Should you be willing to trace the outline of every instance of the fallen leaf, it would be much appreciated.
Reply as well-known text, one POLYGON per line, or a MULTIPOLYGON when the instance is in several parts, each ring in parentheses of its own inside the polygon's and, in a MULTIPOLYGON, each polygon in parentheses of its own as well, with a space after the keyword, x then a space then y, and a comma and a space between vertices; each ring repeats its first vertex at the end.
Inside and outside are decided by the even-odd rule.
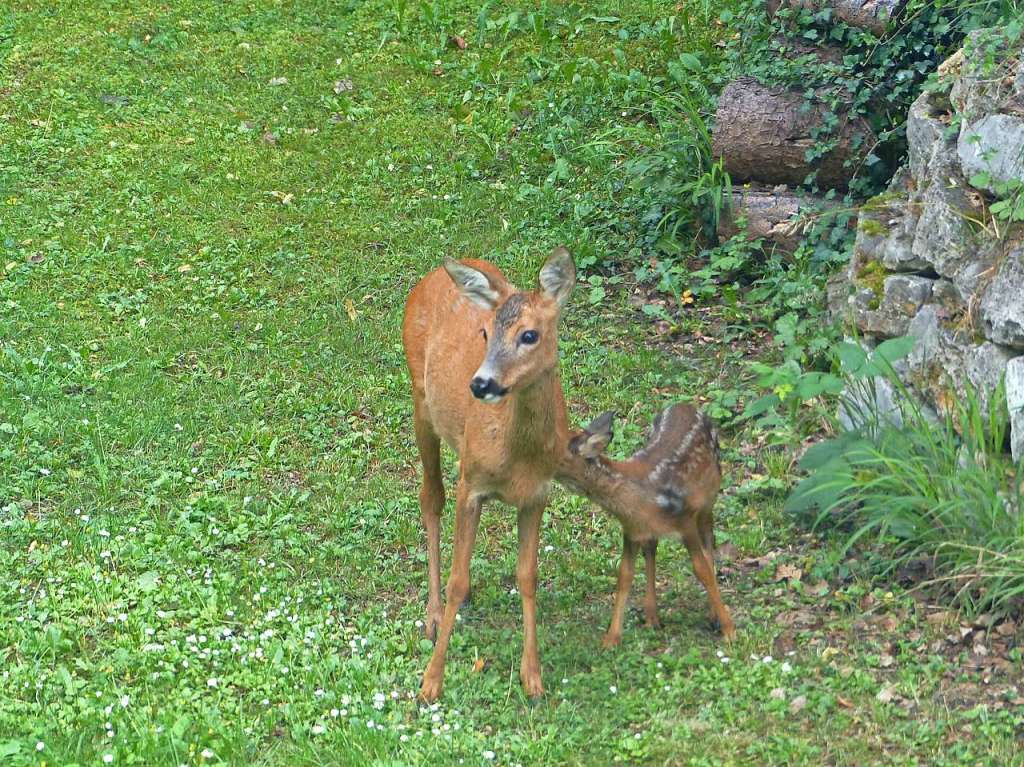
POLYGON ((339 95, 346 92, 354 90, 354 82, 349 78, 344 78, 339 80, 335 81, 333 88, 334 92, 339 95))
POLYGON ((955 614, 948 611, 937 611, 926 616, 926 621, 932 625, 939 625, 950 622, 955 618, 955 614))
POLYGON ((272 87, 282 86, 288 83, 288 77, 275 77, 269 80, 268 85, 272 87))
POLYGON ((351 298, 346 298, 344 301, 344 305, 345 309, 350 321, 355 322, 357 318, 358 314, 353 302, 351 298))
POLYGON ((800 568, 790 564, 782 563, 777 567, 775 577, 775 582, 786 580, 800 581, 802 577, 802 571, 800 568))
POLYGON ((177 270, 180 273, 186 273, 192 270, 192 266, 186 263, 179 266, 177 270))
POLYGON ((467 41, 462 37, 457 35, 453 35, 448 38, 448 43, 449 47, 453 47, 461 50, 465 50, 468 46, 467 41))
POLYGON ((770 698, 778 700, 785 700, 786 695, 784 688, 778 687, 771 690, 770 694, 770 698))
POLYGON ((1005 637, 1013 635, 1016 631, 1017 625, 1013 620, 1008 620, 996 626, 995 630, 998 634, 1005 637))
POLYGON ((792 700, 789 707, 791 713, 795 714, 800 712, 807 704, 807 698, 803 694, 792 700))
POLYGON ((262 134, 262 141, 267 144, 271 145, 275 145, 277 141, 277 135, 270 131, 267 131, 262 134))
POLYGON ((848 709, 853 707, 853 704, 848 700, 841 696, 836 695, 836 699, 837 703, 842 707, 848 709))
POLYGON ((876 698, 879 702, 888 703, 897 697, 895 687, 891 686, 887 686, 881 689, 876 696, 876 698))
POLYGON ((895 660, 891 655, 887 654, 883 654, 879 660, 879 666, 882 668, 889 668, 894 664, 895 660))
POLYGON ((730 540, 715 549, 716 560, 732 560, 736 559, 738 555, 738 551, 735 545, 730 540))
POLYGON ((28 257, 27 260, 30 263, 37 264, 41 263, 45 260, 45 256, 39 253, 35 253, 28 257))
POLYGON ((485 659, 478 657, 474 663, 473 668, 473 672, 476 673, 482 671, 485 666, 485 659))

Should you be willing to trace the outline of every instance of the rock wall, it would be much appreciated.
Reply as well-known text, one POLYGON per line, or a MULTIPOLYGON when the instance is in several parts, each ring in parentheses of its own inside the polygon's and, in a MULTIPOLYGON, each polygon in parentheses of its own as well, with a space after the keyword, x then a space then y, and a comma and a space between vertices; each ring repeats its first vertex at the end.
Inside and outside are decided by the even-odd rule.
POLYGON ((972 35, 963 50, 941 66, 941 88, 923 93, 912 107, 907 124, 909 159, 886 193, 868 203, 861 212, 854 256, 848 270, 829 286, 831 309, 856 328, 856 335, 869 346, 883 339, 909 334, 916 339, 915 349, 898 371, 909 388, 939 414, 948 411, 970 383, 986 404, 1004 378, 1013 458, 1024 457, 1024 226, 994 218, 990 209, 999 197, 1024 193, 1005 189, 1008 182, 1024 177, 1024 59, 1021 40, 1009 41, 1002 30, 983 30, 972 35))

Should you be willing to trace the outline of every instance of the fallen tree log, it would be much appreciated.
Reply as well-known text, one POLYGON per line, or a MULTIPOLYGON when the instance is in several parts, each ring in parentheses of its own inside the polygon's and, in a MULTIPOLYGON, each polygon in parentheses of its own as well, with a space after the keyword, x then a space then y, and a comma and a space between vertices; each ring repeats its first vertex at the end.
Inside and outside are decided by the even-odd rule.
POLYGON ((741 78, 727 86, 720 96, 713 134, 712 150, 715 157, 723 159, 725 168, 734 182, 755 182, 800 186, 811 172, 817 171, 816 184, 823 189, 845 189, 856 169, 845 165, 859 148, 874 137, 865 119, 841 116, 831 134, 820 130, 826 120, 826 107, 820 104, 808 106, 802 94, 785 89, 765 86, 750 78, 741 78), (835 144, 824 156, 808 162, 807 152, 826 140, 835 144))
POLYGON ((722 213, 719 221, 718 235, 721 241, 745 232, 747 240, 763 239, 778 249, 791 254, 797 249, 804 235, 804 224, 809 222, 808 216, 827 208, 834 208, 837 203, 799 193, 781 185, 776 187, 752 186, 734 189, 730 207, 722 213), (739 224, 740 220, 746 222, 744 229, 739 224))
POLYGON ((774 16, 780 8, 784 7, 796 10, 803 9, 815 12, 831 8, 833 17, 851 26, 867 30, 880 36, 885 30, 889 20, 900 12, 907 0, 768 0, 767 6, 769 15, 774 16))

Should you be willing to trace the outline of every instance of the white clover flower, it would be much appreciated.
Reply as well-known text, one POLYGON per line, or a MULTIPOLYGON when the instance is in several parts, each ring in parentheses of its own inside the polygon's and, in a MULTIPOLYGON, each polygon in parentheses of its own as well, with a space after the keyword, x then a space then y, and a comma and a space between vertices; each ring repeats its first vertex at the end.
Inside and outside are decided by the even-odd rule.
POLYGON ((207 681, 207 686, 210 688, 215 688, 217 687, 219 682, 216 678, 209 678, 207 681))
POLYGON ((490 750, 485 750, 482 754, 483 757, 488 760, 494 760, 496 756, 495 752, 490 750))
POLYGON ((730 658, 726 656, 724 656, 720 659, 723 664, 727 664, 730 662, 730 658))
POLYGON ((206 759, 210 759, 214 757, 214 752, 208 748, 204 748, 201 753, 202 758, 206 759))
POLYGON ((325 727, 321 724, 315 724, 311 729, 312 734, 317 735, 325 733, 325 727))
POLYGON ((788 661, 781 664, 781 669, 783 673, 788 673, 792 671, 792 667, 788 661))
POLYGON ((610 693, 615 694, 616 694, 618 690, 616 685, 610 685, 609 688, 610 693))
POLYGON ((114 757, 112 753, 107 753, 103 755, 102 760, 104 763, 109 764, 114 761, 114 757))
POLYGON ((120 698, 120 704, 123 708, 127 708, 130 702, 130 697, 126 694, 120 698))
POLYGON ((42 741, 38 741, 35 747, 36 751, 43 751, 45 747, 45 745, 42 741))
POLYGON ((773 662, 773 658, 769 655, 765 655, 761 660, 762 660, 762 662, 767 664, 773 662))

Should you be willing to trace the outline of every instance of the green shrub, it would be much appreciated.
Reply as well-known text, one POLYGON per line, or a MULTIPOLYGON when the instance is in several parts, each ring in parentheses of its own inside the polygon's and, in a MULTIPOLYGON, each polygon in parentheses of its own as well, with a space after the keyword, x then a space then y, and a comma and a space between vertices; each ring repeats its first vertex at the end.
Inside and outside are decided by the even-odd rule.
POLYGON ((835 557, 842 558, 856 543, 875 545, 868 557, 876 573, 887 576, 914 560, 926 559, 932 572, 928 585, 944 586, 951 600, 973 613, 981 610, 1010 611, 1019 608, 1024 598, 1024 516, 1022 512, 1021 472, 1004 453, 1005 398, 996 394, 985 407, 970 386, 951 412, 938 419, 915 404, 893 371, 892 362, 911 347, 904 338, 890 344, 889 353, 868 355, 855 345, 842 344, 843 368, 852 393, 843 402, 857 427, 811 447, 800 460, 800 466, 811 474, 793 490, 785 506, 791 512, 809 516, 814 526, 835 531, 844 540, 835 557), (876 401, 876 387, 887 384, 896 392, 895 409, 883 413, 862 404, 876 401))

